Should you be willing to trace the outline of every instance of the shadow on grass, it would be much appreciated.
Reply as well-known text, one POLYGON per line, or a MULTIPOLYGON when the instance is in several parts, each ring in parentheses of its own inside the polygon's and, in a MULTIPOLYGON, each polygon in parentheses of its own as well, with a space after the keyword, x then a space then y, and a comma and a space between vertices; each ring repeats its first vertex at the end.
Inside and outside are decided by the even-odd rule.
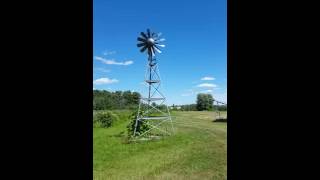
POLYGON ((213 122, 225 122, 226 123, 227 122, 227 118, 221 118, 213 120, 213 122))

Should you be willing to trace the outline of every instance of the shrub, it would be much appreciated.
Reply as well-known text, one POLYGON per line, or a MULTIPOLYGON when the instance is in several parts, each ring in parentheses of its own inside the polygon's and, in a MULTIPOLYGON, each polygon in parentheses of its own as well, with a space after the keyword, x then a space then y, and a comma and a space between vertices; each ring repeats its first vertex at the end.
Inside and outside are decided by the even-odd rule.
MULTIPOLYGON (((128 135, 129 136, 133 136, 135 127, 136 119, 137 119, 137 115, 138 111, 136 111, 132 113, 129 118, 130 120, 130 122, 127 127, 128 135)), ((151 127, 142 121, 138 121, 137 127, 136 134, 137 135, 141 134, 149 130, 151 127)), ((140 114, 144 113, 142 112, 144 111, 140 110, 140 114)))
POLYGON ((95 119, 94 120, 94 126, 97 127, 107 128, 112 126, 113 123, 118 120, 118 119, 117 115, 114 114, 110 112, 102 112, 97 114, 95 119))

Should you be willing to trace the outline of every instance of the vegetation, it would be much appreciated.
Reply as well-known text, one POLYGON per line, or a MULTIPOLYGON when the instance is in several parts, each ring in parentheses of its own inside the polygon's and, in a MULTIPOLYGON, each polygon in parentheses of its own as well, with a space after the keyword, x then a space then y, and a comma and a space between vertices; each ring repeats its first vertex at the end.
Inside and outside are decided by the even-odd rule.
MULTIPOLYGON (((129 118, 129 123, 127 127, 128 136, 133 136, 135 127, 136 120, 138 111, 134 111, 129 118)), ((150 128, 151 127, 147 125, 147 124, 142 121, 138 121, 137 127, 136 131, 137 135, 141 134, 149 130, 150 128)), ((144 113, 144 112, 140 110, 140 114, 144 113)))
MULTIPOLYGON (((199 94, 197 100, 197 104, 192 104, 179 106, 174 106, 174 111, 170 112, 173 117, 175 133, 173 136, 166 137, 159 140, 147 141, 132 143, 128 143, 131 135, 133 135, 139 102, 140 94, 127 91, 123 92, 119 91, 113 92, 95 90, 93 94, 93 105, 94 111, 93 115, 94 133, 93 164, 94 180, 111 179, 171 179, 215 179, 219 180, 226 179, 226 153, 226 133, 227 125, 226 121, 222 122, 216 120, 216 114, 212 111, 217 110, 222 111, 221 116, 226 116, 226 106, 222 106, 212 105, 212 96, 205 94, 199 94)), ((140 122, 136 131, 140 134, 150 129, 150 127, 140 122)), ((165 110, 167 106, 155 104, 152 105, 160 109, 165 110)), ((142 108, 147 105, 141 104, 142 108)), ((149 116, 158 115, 154 113, 149 116)))
MULTIPOLYGON (((126 91, 119 91, 111 92, 104 90, 93 90, 93 110, 119 110, 121 109, 136 110, 138 109, 140 94, 136 92, 126 91)), ((224 105, 213 105, 212 103, 213 97, 209 94, 198 94, 197 99, 197 104, 178 105, 174 105, 172 110, 183 111, 201 111, 206 110, 210 111, 213 110, 226 111, 227 107, 224 105)), ((161 110, 166 110, 166 106, 164 104, 160 105, 153 103, 152 105, 156 107, 161 110)), ((146 106, 144 103, 140 106, 146 106)))
POLYGON ((223 111, 227 111, 227 105, 214 105, 213 108, 213 110, 223 111))
POLYGON ((113 123, 119 119, 117 115, 111 112, 105 111, 107 112, 102 112, 96 113, 96 117, 93 118, 93 123, 94 127, 108 128, 108 127, 112 126, 113 123))
POLYGON ((208 110, 212 110, 213 104, 213 98, 211 94, 209 94, 199 93, 197 96, 197 103, 196 107, 198 111, 208 110))
POLYGON ((125 109, 136 109, 139 103, 140 95, 140 94, 136 92, 126 91, 119 91, 111 92, 104 90, 93 90, 93 110, 104 110, 125 109))
MULTIPOLYGON (((160 180, 171 179, 179 180, 190 179, 205 179, 223 180, 227 178, 227 123, 213 122, 215 116, 215 112, 205 111, 190 111, 186 112, 176 111, 172 112, 174 123, 175 135, 167 137, 165 139, 126 144, 124 141, 126 135, 125 131, 130 120, 131 111, 127 110, 115 110, 111 111, 120 118, 110 128, 94 128, 93 151, 93 166, 94 180, 113 179, 121 180, 130 179, 134 180, 147 179, 156 179, 160 180)), ((99 112, 95 112, 95 116, 99 112)))
MULTIPOLYGON (((179 111, 198 111, 197 106, 197 104, 189 104, 185 105, 182 105, 173 107, 172 110, 179 111), (180 109, 176 108, 179 107, 180 107, 180 109)), ((211 111, 217 111, 215 110, 222 111, 227 111, 227 106, 225 105, 212 105, 212 108, 208 110, 211 111)))
POLYGON ((180 107, 182 108, 179 110, 186 111, 197 111, 196 104, 190 104, 186 105, 181 105, 180 107))

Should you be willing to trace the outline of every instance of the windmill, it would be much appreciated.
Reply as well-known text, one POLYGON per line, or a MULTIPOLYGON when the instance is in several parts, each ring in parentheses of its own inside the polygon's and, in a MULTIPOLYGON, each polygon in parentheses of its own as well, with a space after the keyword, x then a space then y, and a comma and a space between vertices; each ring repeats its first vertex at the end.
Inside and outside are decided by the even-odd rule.
POLYGON ((164 95, 160 91, 161 80, 158 69, 158 64, 155 57, 156 53, 161 53, 160 47, 166 47, 161 43, 166 40, 161 37, 161 33, 151 32, 148 28, 146 33, 142 32, 140 34, 141 36, 137 38, 138 42, 137 47, 140 48, 140 52, 142 53, 146 52, 148 59, 147 64, 147 68, 144 82, 145 82, 148 89, 147 95, 142 95, 139 105, 138 112, 135 123, 134 132, 133 136, 154 135, 162 134, 169 135, 173 134, 173 128, 172 121, 169 109, 166 103, 166 99, 164 95), (138 134, 137 130, 142 122, 152 128, 140 134, 138 134))
POLYGON ((221 104, 227 106, 227 104, 223 102, 213 99, 213 106, 215 101, 216 102, 216 106, 217 105, 215 110, 216 114, 216 118, 214 119, 219 120, 227 119, 227 117, 222 117, 218 108, 219 104, 221 104))

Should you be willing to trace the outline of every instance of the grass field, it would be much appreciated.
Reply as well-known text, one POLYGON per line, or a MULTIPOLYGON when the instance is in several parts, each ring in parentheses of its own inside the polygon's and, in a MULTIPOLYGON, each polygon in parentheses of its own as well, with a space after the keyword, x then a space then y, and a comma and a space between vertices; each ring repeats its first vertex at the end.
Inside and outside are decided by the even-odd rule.
MULTIPOLYGON (((227 122, 213 122, 214 118, 214 112, 195 112, 172 112, 175 131, 175 135, 159 140, 146 142, 132 143, 128 144, 124 143, 124 138, 121 134, 126 133, 126 125, 128 124, 127 115, 131 112, 125 111, 116 111, 119 115, 120 119, 115 125, 110 128, 105 129, 101 128, 94 128, 93 171, 95 180, 123 179, 124 180, 183 180, 187 179, 202 180, 208 179, 219 180, 227 179, 227 122)), ((222 114, 226 115, 226 112, 222 114)))

